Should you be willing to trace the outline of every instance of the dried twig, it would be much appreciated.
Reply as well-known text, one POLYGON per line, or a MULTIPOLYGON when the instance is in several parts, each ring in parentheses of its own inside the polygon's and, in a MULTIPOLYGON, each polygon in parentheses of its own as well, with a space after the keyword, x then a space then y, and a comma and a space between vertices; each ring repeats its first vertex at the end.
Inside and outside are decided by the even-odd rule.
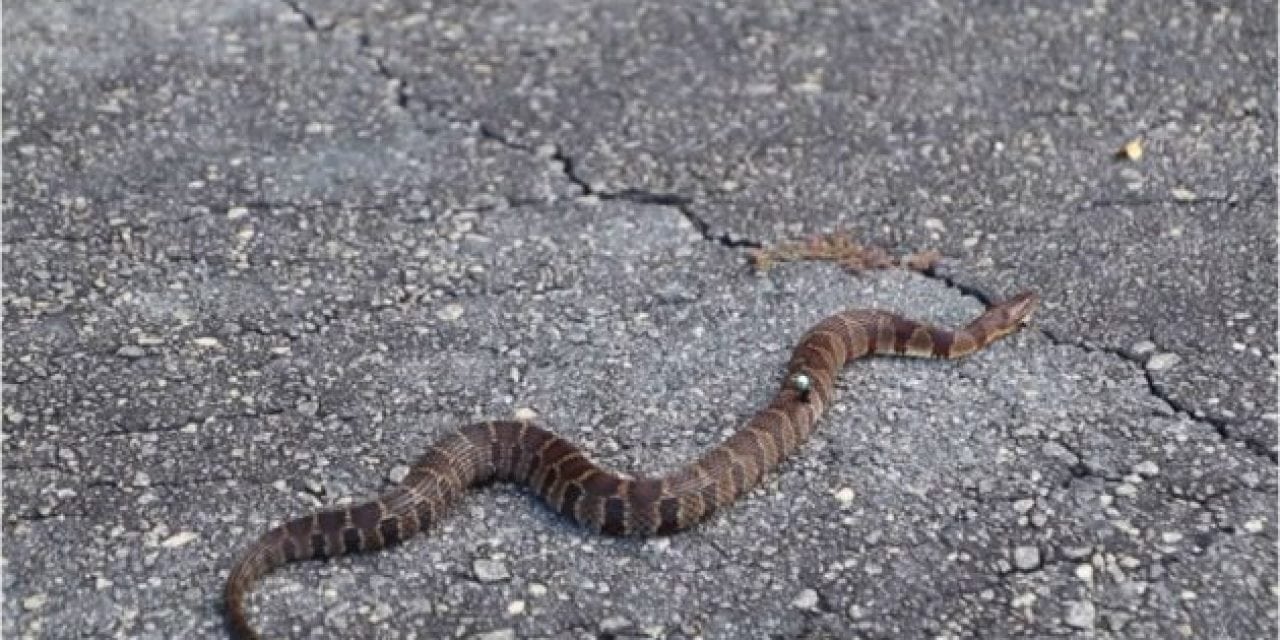
POLYGON ((754 268, 761 273, 767 272, 772 266, 779 263, 806 260, 825 260, 835 262, 851 272, 858 273, 874 269, 905 268, 921 272, 930 271, 942 257, 938 251, 931 249, 910 254, 895 262, 885 249, 877 246, 860 244, 848 232, 833 232, 812 236, 803 241, 783 243, 770 247, 752 250, 749 255, 754 268))

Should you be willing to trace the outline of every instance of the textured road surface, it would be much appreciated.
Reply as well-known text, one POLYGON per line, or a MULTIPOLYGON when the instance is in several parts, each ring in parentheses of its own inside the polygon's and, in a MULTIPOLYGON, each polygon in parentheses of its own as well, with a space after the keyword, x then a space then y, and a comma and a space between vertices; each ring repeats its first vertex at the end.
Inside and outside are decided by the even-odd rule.
POLYGON ((834 3, 416 2, 83 0, 7 3, 3 19, 4 637, 220 638, 219 590, 233 555, 272 521, 384 489, 430 441, 465 421, 531 410, 612 465, 637 472, 671 469, 720 439, 770 394, 791 344, 809 323, 844 306, 881 306, 945 323, 964 322, 991 299, 1033 287, 1046 299, 1035 326, 962 363, 871 361, 847 371, 838 405, 803 451, 734 508, 690 532, 654 542, 600 538, 561 521, 524 492, 502 485, 473 492, 443 527, 384 554, 291 566, 259 584, 252 615, 272 637, 672 638, 931 637, 1270 638, 1276 635, 1276 14, 1271 2, 914 2, 834 3), (746 265, 746 247, 840 228, 903 252, 938 247, 948 260, 931 276, 898 271, 852 276, 827 263, 791 263, 758 277, 746 265), (1141 137, 1143 157, 1119 161, 1114 151, 1141 137))

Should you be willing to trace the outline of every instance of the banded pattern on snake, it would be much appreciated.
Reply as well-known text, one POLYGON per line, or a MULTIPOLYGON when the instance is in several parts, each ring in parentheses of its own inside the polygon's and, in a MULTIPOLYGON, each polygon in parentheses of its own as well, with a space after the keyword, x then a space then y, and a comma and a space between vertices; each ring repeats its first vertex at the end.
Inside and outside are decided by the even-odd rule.
POLYGON ((245 597, 255 580, 289 561, 380 549, 399 542, 440 521, 468 487, 497 479, 527 485, 553 508, 582 525, 610 535, 652 536, 670 534, 690 527, 747 492, 809 437, 834 395, 836 377, 845 364, 857 358, 877 354, 943 358, 965 357, 1027 323, 1039 300, 1034 293, 1025 292, 991 307, 962 329, 950 331, 879 310, 849 310, 824 319, 805 334, 793 351, 781 390, 743 428, 690 464, 661 477, 627 477, 599 466, 571 442, 529 421, 494 421, 469 425, 435 443, 414 465, 402 483, 369 502, 324 511, 285 522, 261 535, 234 564, 224 590, 228 626, 236 638, 259 638, 246 616, 245 597))

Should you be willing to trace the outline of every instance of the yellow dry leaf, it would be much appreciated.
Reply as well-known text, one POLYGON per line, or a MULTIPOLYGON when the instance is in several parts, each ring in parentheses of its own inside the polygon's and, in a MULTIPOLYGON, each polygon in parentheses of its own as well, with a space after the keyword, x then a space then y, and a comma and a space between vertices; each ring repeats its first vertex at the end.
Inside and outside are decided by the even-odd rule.
POLYGON ((1140 137, 1126 142, 1116 154, 1119 158, 1135 161, 1140 160, 1144 152, 1143 141, 1140 137))

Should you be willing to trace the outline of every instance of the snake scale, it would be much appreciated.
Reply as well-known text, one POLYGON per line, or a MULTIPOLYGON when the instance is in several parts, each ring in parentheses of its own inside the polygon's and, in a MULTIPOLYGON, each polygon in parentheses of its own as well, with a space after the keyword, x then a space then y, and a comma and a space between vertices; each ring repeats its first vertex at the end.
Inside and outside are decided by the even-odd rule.
POLYGON ((691 464, 660 477, 628 477, 596 465, 577 445, 529 421, 493 421, 468 425, 435 443, 413 466, 404 481, 373 500, 290 520, 265 532, 235 563, 226 582, 224 596, 229 627, 236 638, 259 638, 246 616, 245 597, 255 580, 289 561, 380 549, 399 542, 440 521, 468 487, 497 479, 525 484, 553 508, 582 525, 610 535, 651 536, 669 534, 690 527, 747 492, 809 437, 834 395, 836 377, 847 361, 874 354, 946 358, 965 357, 1026 324, 1039 301, 1033 292, 1025 292, 992 306, 961 330, 946 330, 879 310, 848 310, 826 318, 807 332, 793 351, 781 389, 745 426, 691 464))

